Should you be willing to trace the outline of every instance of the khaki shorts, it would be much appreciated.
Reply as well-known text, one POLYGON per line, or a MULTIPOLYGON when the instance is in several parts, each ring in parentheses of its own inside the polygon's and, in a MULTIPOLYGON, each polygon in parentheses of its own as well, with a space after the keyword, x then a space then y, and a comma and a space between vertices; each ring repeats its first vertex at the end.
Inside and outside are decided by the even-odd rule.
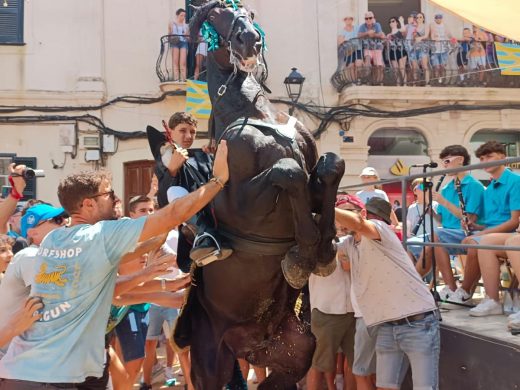
POLYGON ((323 372, 335 372, 336 368, 336 354, 340 348, 345 355, 349 366, 352 367, 354 356, 354 341, 356 320, 353 313, 341 314, 327 314, 322 312, 317 309, 313 309, 311 315, 311 330, 316 338, 316 347, 312 361, 312 367, 323 372))

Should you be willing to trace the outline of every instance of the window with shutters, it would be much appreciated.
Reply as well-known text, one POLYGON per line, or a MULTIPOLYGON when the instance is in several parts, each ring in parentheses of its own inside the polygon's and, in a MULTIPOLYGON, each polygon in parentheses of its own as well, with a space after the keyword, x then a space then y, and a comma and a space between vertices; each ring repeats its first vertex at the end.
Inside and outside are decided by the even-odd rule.
POLYGON ((0 3, 0 45, 7 44, 19 45, 23 44, 23 33, 24 11, 23 13, 24 0, 2 0, 0 3))
MULTIPOLYGON (((8 181, 9 171, 9 165, 13 162, 17 164, 23 164, 30 168, 37 169, 37 161, 36 157, 19 157, 15 154, 7 153, 0 153, 0 181, 2 189, 2 197, 6 197, 10 191, 10 186, 8 181)), ((22 201, 25 201, 29 199, 36 199, 36 183, 37 178, 26 179, 26 187, 24 191, 22 201)))

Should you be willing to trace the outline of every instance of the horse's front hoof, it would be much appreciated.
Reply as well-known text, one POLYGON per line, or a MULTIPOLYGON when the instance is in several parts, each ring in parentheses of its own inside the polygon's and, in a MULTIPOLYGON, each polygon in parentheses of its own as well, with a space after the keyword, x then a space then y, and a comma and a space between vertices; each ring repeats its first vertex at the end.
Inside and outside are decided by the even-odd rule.
POLYGON ((337 263, 334 258, 332 261, 331 261, 327 264, 320 264, 318 263, 312 272, 314 274, 321 277, 326 277, 330 275, 335 271, 337 266, 337 263))
POLYGON ((285 278, 288 284, 293 288, 298 290, 304 287, 308 280, 311 272, 304 269, 298 264, 293 263, 287 257, 282 260, 281 265, 282 271, 285 278))

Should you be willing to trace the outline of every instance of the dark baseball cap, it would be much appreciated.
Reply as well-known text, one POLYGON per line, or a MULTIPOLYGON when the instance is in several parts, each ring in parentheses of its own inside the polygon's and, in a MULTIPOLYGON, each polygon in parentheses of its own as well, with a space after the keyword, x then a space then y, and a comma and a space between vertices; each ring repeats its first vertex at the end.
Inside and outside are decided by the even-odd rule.
POLYGON ((386 223, 390 225, 391 223, 390 215, 391 215, 392 208, 391 204, 387 201, 381 198, 375 197, 371 197, 365 205, 365 209, 369 212, 382 218, 386 223))

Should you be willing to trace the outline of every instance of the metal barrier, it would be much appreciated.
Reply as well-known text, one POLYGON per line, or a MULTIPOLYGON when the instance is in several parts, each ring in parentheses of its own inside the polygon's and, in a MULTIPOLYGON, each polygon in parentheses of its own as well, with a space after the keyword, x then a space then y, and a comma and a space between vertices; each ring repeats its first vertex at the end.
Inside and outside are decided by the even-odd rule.
POLYGON ((520 78, 513 76, 503 76, 498 68, 498 62, 494 42, 486 42, 471 40, 448 41, 389 39, 365 39, 355 38, 344 42, 338 46, 338 67, 331 79, 333 85, 340 93, 343 88, 353 85, 378 85, 397 86, 401 85, 422 86, 428 85, 435 86, 450 86, 515 88, 520 87, 520 78))
POLYGON ((344 186, 340 186, 340 190, 358 189, 370 185, 381 185, 399 182, 401 183, 402 199, 401 203, 402 211, 402 219, 403 223, 402 227, 403 243, 405 250, 408 245, 421 246, 429 246, 465 248, 474 248, 500 250, 507 249, 516 250, 520 250, 520 247, 511 247, 491 245, 452 244, 425 242, 408 242, 407 237, 407 233, 408 229, 406 219, 408 206, 406 201, 407 183, 418 178, 426 178, 467 171, 516 163, 520 163, 520 157, 512 157, 501 160, 468 165, 458 168, 445 169, 432 171, 399 177, 400 178, 376 181, 369 184, 364 183, 344 186))
POLYGON ((205 71, 206 67, 207 47, 207 43, 200 37, 196 42, 192 42, 190 36, 186 35, 179 35, 171 34, 162 36, 160 40, 161 43, 160 52, 156 62, 156 74, 161 82, 182 82, 189 78, 204 81, 206 80, 205 71), (174 67, 174 48, 182 49, 186 49, 186 67, 183 74, 180 69, 181 66, 179 62, 174 67))

